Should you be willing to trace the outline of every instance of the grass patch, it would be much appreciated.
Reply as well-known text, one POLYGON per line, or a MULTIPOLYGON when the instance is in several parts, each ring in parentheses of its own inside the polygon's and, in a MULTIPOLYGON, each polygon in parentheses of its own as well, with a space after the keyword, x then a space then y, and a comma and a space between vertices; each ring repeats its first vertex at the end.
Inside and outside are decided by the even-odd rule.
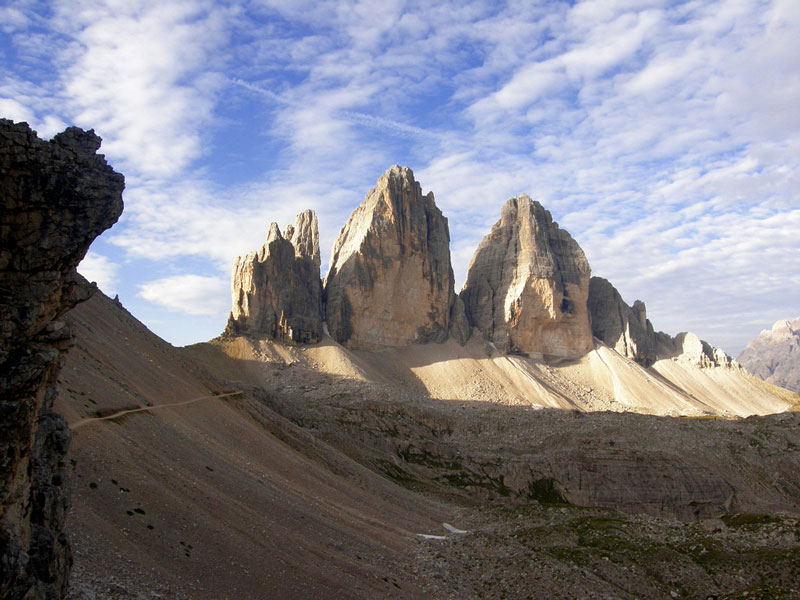
POLYGON ((729 527, 733 528, 762 526, 763 525, 780 522, 780 518, 765 514, 746 514, 726 515, 722 517, 722 521, 729 527))

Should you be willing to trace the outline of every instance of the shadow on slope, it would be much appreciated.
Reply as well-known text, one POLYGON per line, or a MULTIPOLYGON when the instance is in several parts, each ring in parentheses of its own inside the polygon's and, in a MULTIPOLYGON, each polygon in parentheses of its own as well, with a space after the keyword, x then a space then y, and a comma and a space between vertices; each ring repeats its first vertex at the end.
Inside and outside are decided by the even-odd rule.
POLYGON ((112 301, 99 294, 68 316, 79 340, 61 374, 58 407, 71 422, 133 406, 162 408, 125 415, 124 420, 90 421, 75 431, 71 449, 73 505, 67 525, 75 551, 72 597, 133 597, 156 594, 181 598, 332 597, 418 597, 421 593, 410 566, 417 532, 440 531, 442 521, 454 520, 452 511, 412 493, 375 474, 246 395, 210 397, 231 390, 147 330, 112 301), (162 406, 202 397, 207 398, 187 405, 162 406))
POLYGON ((266 597, 385 598, 463 597, 467 598, 582 597, 595 593, 623 598, 668 597, 677 588, 684 597, 737 592, 791 580, 797 544, 797 521, 779 514, 797 513, 800 494, 795 475, 800 464, 799 414, 739 420, 687 419, 504 406, 484 401, 436 400, 418 392, 421 388, 393 382, 363 354, 351 358, 335 343, 305 349, 242 339, 175 349, 156 337, 113 302, 99 295, 69 316, 79 341, 62 373, 60 407, 72 423, 97 413, 150 405, 161 408, 85 425, 76 430, 72 449, 74 501, 69 526, 76 556, 72 597, 262 598, 266 597), (772 515, 755 530, 717 533, 718 521, 701 520, 697 526, 673 526, 667 521, 586 506, 608 506, 628 512, 693 519, 757 512, 772 515), (472 532, 468 535, 449 534, 441 528, 443 520, 472 532), (635 566, 649 563, 654 552, 661 558, 655 571, 635 566), (418 533, 448 534, 445 540, 425 540, 418 533), (223 398, 206 397, 236 390, 244 394, 223 398), (164 407, 200 397, 208 398, 187 405, 164 407))
MULTIPOLYGON (((583 506, 599 506, 691 520, 735 512, 797 511, 800 489, 792 473, 800 466, 800 415, 788 414, 742 420, 714 418, 669 418, 630 413, 584 412, 471 400, 430 398, 401 377, 398 383, 384 383, 332 374, 319 369, 320 347, 284 347, 278 352, 269 341, 242 338, 183 349, 216 373, 237 374, 228 352, 232 350, 243 358, 249 393, 280 414, 375 471, 411 489, 433 493, 448 500, 475 505, 495 501, 517 503, 540 499, 542 489, 554 491, 567 503, 583 506)), ((392 364, 396 374, 403 372, 402 352, 430 352, 425 346, 407 350, 381 352, 377 359, 360 352, 355 356, 381 374, 387 372, 374 364, 392 364)), ((455 364, 482 368, 480 360, 469 358, 455 364)), ((623 368, 644 369, 622 358, 623 368)), ((483 383, 483 397, 492 397, 483 383)), ((241 386, 246 384, 240 380, 229 383, 241 386)))

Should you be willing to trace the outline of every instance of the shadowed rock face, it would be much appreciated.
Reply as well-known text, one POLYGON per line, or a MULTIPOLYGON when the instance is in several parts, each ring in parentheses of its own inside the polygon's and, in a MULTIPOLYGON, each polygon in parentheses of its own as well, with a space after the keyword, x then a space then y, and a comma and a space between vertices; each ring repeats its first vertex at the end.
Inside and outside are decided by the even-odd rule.
MULTIPOLYGON (((432 192, 423 197, 411 170, 405 167, 394 166, 384 174, 362 204, 354 211, 335 242, 329 272, 325 282, 326 318, 331 336, 347 347, 373 349, 433 341, 444 341, 448 334, 455 297, 449 246, 449 232, 447 220, 436 206, 432 192)), ((458 340, 468 328, 460 319, 459 335, 458 340)), ((454 315, 461 319, 457 306, 454 315)))
POLYGON ((656 335, 650 322, 646 317, 645 303, 637 299, 632 307, 628 306, 611 283, 601 277, 592 277, 590 281, 588 307, 593 335, 621 354, 638 362, 644 366, 649 366, 657 360, 656 335))
POLYGON ((102 140, 92 132, 71 127, 48 142, 40 140, 26 124, 0 120, 0 343, 0 554, 0 598, 56 598, 65 595, 71 558, 62 527, 68 501, 63 461, 71 436, 64 419, 52 412, 56 379, 66 350, 71 344, 72 334, 58 317, 95 291, 74 271, 94 238, 115 223, 121 213, 124 178, 105 163, 104 156, 95 154, 102 140))
POLYGON ((605 344, 625 356, 634 360, 647 367, 660 359, 678 358, 701 368, 721 367, 738 368, 738 364, 722 350, 700 339, 692 332, 683 332, 674 337, 662 332, 655 332, 653 326, 647 318, 645 304, 640 300, 636 300, 632 307, 627 305, 612 284, 603 278, 592 277, 590 282, 588 304, 593 335, 605 344))
POLYGON ((284 237, 276 224, 272 222, 266 242, 260 250, 237 258, 234 264, 232 283, 233 305, 226 330, 227 334, 269 338, 282 341, 308 344, 318 342, 322 335, 322 323, 319 238, 317 218, 313 211, 307 210, 297 216, 295 227, 287 226, 284 237))
POLYGON ((792 321, 782 320, 775 323, 770 330, 764 330, 755 338, 749 342, 747 346, 737 357, 738 362, 749 371, 768 382, 796 392, 800 392, 800 316, 792 321))
POLYGON ((502 209, 502 216, 479 246, 470 264, 466 283, 461 293, 469 322, 483 332, 499 350, 510 353, 521 352, 532 356, 577 357, 589 351, 593 345, 586 304, 589 287, 590 268, 582 250, 567 232, 559 228, 550 215, 540 204, 523 195, 509 200, 502 209))

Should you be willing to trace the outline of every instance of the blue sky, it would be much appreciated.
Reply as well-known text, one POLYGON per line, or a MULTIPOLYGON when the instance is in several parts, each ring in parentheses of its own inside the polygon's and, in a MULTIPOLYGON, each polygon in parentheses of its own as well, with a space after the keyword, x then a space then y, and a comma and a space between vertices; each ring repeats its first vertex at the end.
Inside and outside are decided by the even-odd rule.
POLYGON ((772 321, 800 316, 800 5, 797 0, 609 0, 518 2, 289 1, 11 0, 0 7, 0 117, 26 121, 46 139, 72 124, 97 130, 109 163, 126 176, 125 211, 119 223, 95 242, 80 270, 161 336, 177 345, 209 339, 223 330, 230 304, 230 270, 235 256, 260 247, 273 220, 284 226, 306 207, 319 213, 324 268, 338 230, 385 170, 393 164, 409 165, 449 219, 454 270, 459 290, 471 256, 508 198, 525 192, 541 202, 585 250, 594 274, 611 280, 628 302, 643 298, 655 328, 674 334, 687 329, 734 354, 772 321))

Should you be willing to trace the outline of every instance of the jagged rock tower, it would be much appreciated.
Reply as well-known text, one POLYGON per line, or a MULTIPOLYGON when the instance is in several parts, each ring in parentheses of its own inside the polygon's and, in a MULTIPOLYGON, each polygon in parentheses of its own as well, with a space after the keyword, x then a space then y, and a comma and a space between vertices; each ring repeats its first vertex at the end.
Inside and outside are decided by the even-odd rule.
POLYGON ((632 359, 646 367, 650 366, 659 359, 677 358, 701 368, 721 367, 738 369, 739 365, 722 350, 713 346, 690 332, 683 332, 674 337, 662 332, 655 332, 653 326, 647 318, 645 304, 640 300, 636 300, 632 307, 626 304, 614 286, 606 280, 598 277, 591 277, 588 304, 593 335, 604 343, 622 355, 632 359))
POLYGON ((626 304, 617 290, 608 280, 598 277, 592 277, 590 281, 588 304, 593 335, 622 355, 632 359, 645 366, 649 366, 657 360, 657 346, 656 335, 652 325, 646 316, 646 305, 640 300, 636 300, 632 307, 626 304))
POLYGON ((272 223, 264 246, 257 252, 252 252, 235 260, 232 279, 232 307, 225 334, 265 337, 282 341, 309 344, 318 342, 323 334, 318 223, 314 211, 307 210, 298 215, 294 227, 288 225, 283 236, 276 223, 272 223))
POLYGON ((435 204, 432 192, 424 196, 410 168, 394 165, 379 180, 375 188, 368 193, 365 200, 352 214, 335 242, 329 271, 325 282, 326 318, 331 337, 350 348, 376 349, 432 341, 445 341, 450 328, 451 312, 459 314, 455 301, 453 273, 450 260, 448 222, 435 204))
POLYGON ((461 294, 469 322, 485 334, 498 350, 508 353, 523 353, 536 358, 549 357, 577 357, 594 348, 586 305, 589 288, 590 268, 583 252, 571 236, 554 222, 549 212, 525 195, 508 200, 502 209, 501 218, 480 244, 470 264, 466 282, 461 294))
POLYGON ((73 338, 69 329, 59 317, 96 291, 75 270, 93 240, 117 220, 122 211, 123 176, 116 173, 97 152, 102 140, 92 132, 71 127, 48 142, 39 139, 27 124, 0 119, 0 599, 46 599, 66 597, 71 556, 63 526, 68 503, 65 457, 71 436, 64 418, 52 411, 58 373, 73 338))

